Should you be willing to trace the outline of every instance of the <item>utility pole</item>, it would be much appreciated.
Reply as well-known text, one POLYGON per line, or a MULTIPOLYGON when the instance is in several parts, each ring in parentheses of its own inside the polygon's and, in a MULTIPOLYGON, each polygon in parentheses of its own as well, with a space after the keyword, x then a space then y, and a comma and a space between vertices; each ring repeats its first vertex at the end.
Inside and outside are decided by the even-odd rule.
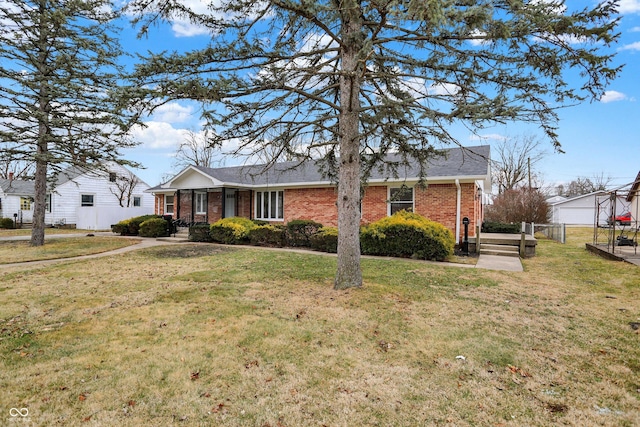
POLYGON ((528 178, 529 190, 530 192, 532 188, 531 171, 530 157, 527 158, 528 166, 528 178))

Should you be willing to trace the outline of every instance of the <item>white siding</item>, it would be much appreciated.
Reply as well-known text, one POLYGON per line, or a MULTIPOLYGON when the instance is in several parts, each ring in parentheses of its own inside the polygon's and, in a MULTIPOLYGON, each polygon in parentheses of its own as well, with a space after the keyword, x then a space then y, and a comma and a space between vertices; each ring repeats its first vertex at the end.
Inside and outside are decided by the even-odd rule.
MULTIPOLYGON (((594 226, 596 211, 596 198, 597 194, 588 194, 590 195, 581 196, 551 205, 551 209, 552 217, 551 221, 555 223, 562 223, 572 225, 594 226)), ((622 200, 618 200, 617 211, 621 213, 624 209, 622 200)), ((599 223, 606 223, 606 212, 605 217, 599 219, 599 223)), ((604 193, 598 196, 603 197, 604 193)))
MULTIPOLYGON (((117 188, 114 183, 109 181, 109 175, 104 173, 90 172, 79 176, 58 186, 51 194, 51 212, 46 214, 45 222, 49 224, 57 224, 61 223, 78 225, 80 216, 82 219, 82 228, 94 230, 108 229, 112 219, 103 219, 119 217, 123 219, 130 217, 131 208, 121 208, 117 196, 117 188), (83 194, 93 195, 94 207, 81 207, 81 198, 83 194), (97 215, 89 211, 104 209, 109 211, 110 215, 97 215), (122 215, 113 215, 111 207, 121 211, 122 215), (94 218, 93 222, 90 218, 94 218)), ((154 199, 153 195, 143 192, 150 187, 144 183, 138 183, 132 195, 141 197, 141 206, 135 210, 141 214, 152 214, 154 209, 154 199)), ((115 164, 110 166, 110 171, 114 172, 119 176, 128 176, 129 171, 121 166, 115 164)), ((131 203, 133 206, 133 197, 131 203)))
POLYGON ((2 203, 2 208, 0 212, 0 217, 13 219, 13 213, 19 213, 20 207, 20 196, 10 195, 6 195, 0 190, 0 196, 2 203))

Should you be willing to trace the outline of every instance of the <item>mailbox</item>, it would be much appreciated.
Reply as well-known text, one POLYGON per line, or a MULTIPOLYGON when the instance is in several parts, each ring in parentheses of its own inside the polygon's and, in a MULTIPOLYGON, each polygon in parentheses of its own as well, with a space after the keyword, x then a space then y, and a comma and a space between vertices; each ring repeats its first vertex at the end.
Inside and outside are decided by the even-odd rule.
POLYGON ((464 226, 464 238, 462 247, 462 251, 464 255, 469 255, 469 251, 468 246, 469 246, 468 237, 468 227, 470 222, 468 217, 463 217, 462 222, 464 226))

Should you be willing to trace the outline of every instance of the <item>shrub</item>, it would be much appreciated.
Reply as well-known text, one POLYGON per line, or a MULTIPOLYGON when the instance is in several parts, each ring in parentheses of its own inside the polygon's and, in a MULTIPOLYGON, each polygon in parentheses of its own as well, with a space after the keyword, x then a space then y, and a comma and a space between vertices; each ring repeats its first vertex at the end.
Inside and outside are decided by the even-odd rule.
POLYGON ((455 242, 454 237, 450 230, 438 223, 427 219, 417 214, 404 211, 400 211, 392 216, 377 221, 362 229, 361 234, 361 246, 363 254, 408 257, 441 261, 452 255, 455 242))
POLYGON ((337 253, 338 233, 338 229, 335 227, 323 227, 315 234, 310 237, 310 245, 312 249, 324 252, 337 253))
POLYGON ((483 222, 481 231, 485 233, 498 233, 519 234, 521 231, 521 223, 515 224, 511 223, 491 222, 483 222))
POLYGON ((229 244, 238 244, 247 243, 249 239, 249 231, 257 226, 254 222, 247 218, 239 217, 232 217, 221 219, 210 226, 210 233, 211 237, 214 242, 229 244))
POLYGON ((123 220, 112 226, 112 231, 121 235, 125 235, 134 236, 139 234, 139 229, 141 224, 150 219, 163 218, 158 215, 144 215, 142 216, 134 217, 129 219, 123 220))
POLYGON ((188 240, 194 242, 212 242, 212 238, 210 232, 212 227, 208 224, 205 223, 201 224, 195 224, 189 227, 188 240))
POLYGON ((258 246, 279 247, 283 247, 286 241, 285 236, 285 229, 283 226, 275 225, 259 225, 249 231, 249 240, 252 245, 258 246))
POLYGON ((322 228, 322 224, 309 220, 297 219, 299 220, 293 220, 287 223, 286 228, 286 237, 288 246, 301 247, 311 247, 310 237, 318 232, 322 228))
POLYGON ((14 227, 14 221, 10 218, 0 218, 0 228, 5 229, 13 229, 14 227))
POLYGON ((160 217, 161 218, 152 218, 142 222, 139 227, 139 235, 143 237, 162 237, 168 235, 167 222, 164 218, 160 217))

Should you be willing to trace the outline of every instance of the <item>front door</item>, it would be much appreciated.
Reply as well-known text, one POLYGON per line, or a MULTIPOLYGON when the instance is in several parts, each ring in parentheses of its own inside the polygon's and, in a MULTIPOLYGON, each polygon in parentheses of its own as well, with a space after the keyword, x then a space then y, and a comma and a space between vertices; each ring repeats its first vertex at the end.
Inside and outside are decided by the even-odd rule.
POLYGON ((225 194, 225 208, 224 217, 227 218, 236 216, 236 190, 232 189, 226 189, 225 194))

